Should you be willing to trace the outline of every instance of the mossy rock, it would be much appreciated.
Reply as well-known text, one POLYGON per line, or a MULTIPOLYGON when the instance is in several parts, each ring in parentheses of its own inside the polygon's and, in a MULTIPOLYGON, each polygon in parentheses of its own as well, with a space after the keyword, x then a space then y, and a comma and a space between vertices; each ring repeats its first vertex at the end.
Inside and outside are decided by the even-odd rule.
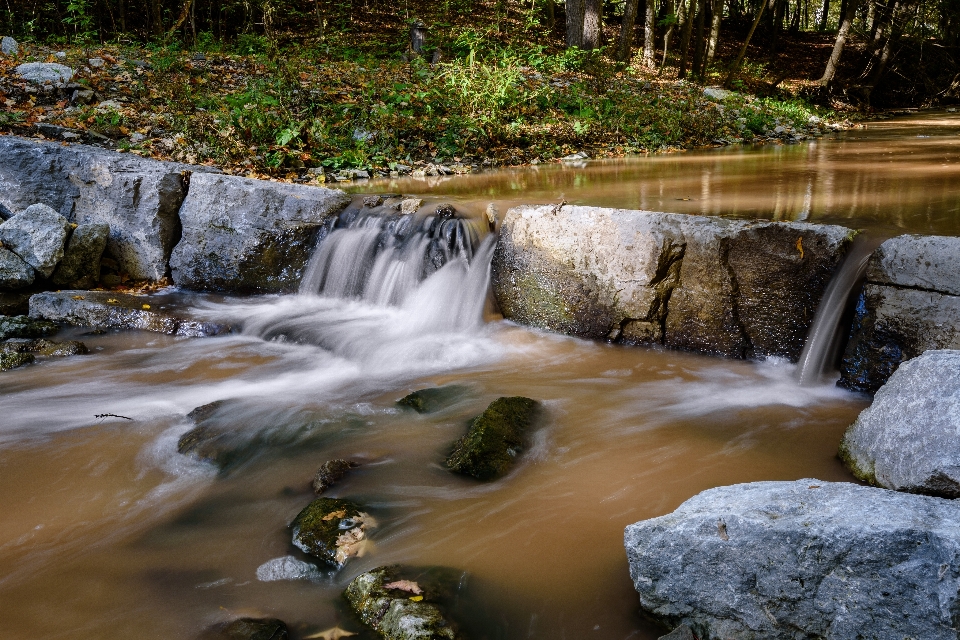
POLYGON ((411 393, 397 401, 397 405, 405 408, 409 408, 421 414, 434 412, 442 409, 454 403, 462 397, 468 388, 461 385, 448 385, 446 386, 422 389, 411 393))
POLYGON ((315 493, 319 495, 335 484, 347 474, 349 470, 360 466, 359 463, 342 459, 336 459, 325 462, 318 470, 312 482, 312 487, 315 493))
POLYGON ((357 504, 347 500, 331 498, 318 498, 312 502, 297 515, 291 524, 293 544, 304 552, 322 561, 336 569, 341 569, 349 558, 362 553, 366 544, 367 530, 375 525, 375 521, 357 504))
POLYGON ((455 640, 460 637, 437 603, 443 589, 443 582, 428 572, 406 569, 396 566, 387 566, 377 568, 359 575, 346 588, 344 595, 361 620, 387 640, 455 640))
POLYGON ((19 367, 34 362, 35 358, 31 353, 22 353, 7 351, 0 351, 0 371, 5 371, 19 367))
POLYGON ((43 320, 36 320, 24 315, 22 316, 0 316, 0 340, 4 340, 12 338, 37 338, 54 333, 58 330, 58 326, 51 322, 43 320))
POLYGON ((474 419, 467 434, 455 443, 453 451, 446 460, 447 467, 452 471, 472 476, 481 480, 488 480, 506 473, 523 450, 525 432, 535 420, 540 406, 538 402, 524 397, 502 397, 491 403, 485 411, 474 419))
POLYGON ((287 625, 279 619, 267 618, 240 618, 230 622, 217 625, 209 629, 201 636, 202 640, 289 640, 287 625))

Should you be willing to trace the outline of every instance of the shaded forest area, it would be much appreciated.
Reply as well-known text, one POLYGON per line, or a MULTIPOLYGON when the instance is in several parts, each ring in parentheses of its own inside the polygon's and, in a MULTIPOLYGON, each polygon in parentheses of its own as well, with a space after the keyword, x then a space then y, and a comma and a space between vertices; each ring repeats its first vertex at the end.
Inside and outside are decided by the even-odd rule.
POLYGON ((838 97, 857 106, 895 107, 922 106, 955 101, 960 93, 957 59, 960 42, 960 3, 956 0, 621 0, 444 0, 439 2, 364 0, 7 0, 0 15, 0 29, 14 35, 46 41, 178 43, 193 48, 228 42, 238 53, 255 53, 310 41, 323 43, 326 55, 349 57, 358 53, 397 57, 408 55, 411 45, 435 61, 452 56, 477 56, 492 48, 511 47, 549 55, 569 46, 588 58, 591 52, 622 63, 633 61, 663 73, 734 83, 746 59, 745 82, 764 72, 768 86, 756 82, 753 88, 768 91, 785 82, 805 82, 808 97, 838 97))

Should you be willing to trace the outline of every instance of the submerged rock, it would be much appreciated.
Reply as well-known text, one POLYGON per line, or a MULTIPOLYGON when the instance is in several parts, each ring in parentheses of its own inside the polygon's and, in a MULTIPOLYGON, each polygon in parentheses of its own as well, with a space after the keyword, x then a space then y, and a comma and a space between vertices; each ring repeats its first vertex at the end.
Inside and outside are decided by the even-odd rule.
POLYGON ((873 393, 885 383, 901 363, 932 349, 960 349, 960 238, 948 237, 905 235, 885 241, 872 255, 868 264, 865 284, 858 300, 855 317, 842 361, 840 385, 852 390, 873 393))
POLYGON ((152 310, 154 302, 151 297, 105 291, 67 290, 63 291, 38 293, 30 298, 30 316, 101 330, 133 329, 189 337, 201 337, 221 335, 230 331, 230 327, 222 324, 200 320, 196 320, 166 312, 152 310))
POLYGON ((240 618, 230 622, 217 625, 204 632, 201 640, 289 640, 287 625, 279 619, 267 618, 240 618))
POLYGON ((322 574, 315 565, 301 561, 290 555, 272 559, 258 566, 256 573, 258 580, 266 582, 296 580, 316 580, 321 578, 322 574))
POLYGON ((363 554, 366 544, 367 530, 376 526, 374 519, 363 511, 358 504, 345 500, 332 498, 317 498, 301 511, 295 518, 291 524, 294 545, 306 553, 321 560, 335 569, 341 569, 349 558, 363 554))
POLYGON ((197 174, 191 178, 190 189, 179 214, 183 224, 183 238, 171 255, 170 264, 174 281, 178 286, 190 289, 230 292, 275 292, 296 290, 306 265, 326 224, 333 221, 351 198, 342 192, 326 188, 270 182, 223 175, 197 174))
POLYGON ((629 344, 661 344, 669 347, 741 358, 776 356, 797 360, 825 288, 845 255, 855 232, 839 226, 730 220, 689 215, 573 206, 514 207, 505 214, 491 270, 494 292, 505 317, 526 324, 586 338, 603 339, 629 344))
POLYGON ((428 388, 415 391, 397 401, 397 405, 412 409, 419 413, 431 413, 442 409, 454 403, 461 398, 466 390, 466 387, 459 385, 449 385, 440 387, 428 388))
POLYGON ((319 495, 335 484, 347 474, 349 470, 360 466, 359 463, 342 459, 336 459, 325 462, 318 470, 312 482, 312 487, 315 493, 319 495))
POLYGON ((78 226, 73 232, 67 245, 63 257, 51 279, 52 283, 60 287, 75 289, 86 289, 95 286, 100 278, 101 259, 108 241, 110 228, 108 224, 84 224, 78 226))
POLYGON ((377 568, 359 575, 348 585, 344 595, 363 622, 389 640, 454 640, 460 637, 437 604, 437 594, 430 578, 420 571, 405 569, 395 565, 377 568))
POLYGON ((960 406, 960 351, 930 351, 903 363, 877 393, 871 406, 864 410, 845 434, 840 446, 840 457, 858 479, 890 489, 953 498, 960 497, 960 406))
POLYGON ((33 363, 35 359, 34 355, 27 353, 22 353, 14 351, 10 351, 0 350, 0 371, 5 371, 19 367, 28 364, 33 363))
POLYGON ((503 397, 496 400, 481 414, 474 419, 467 434, 455 443, 453 451, 445 462, 450 470, 484 480, 492 479, 507 472, 524 448, 524 433, 533 423, 539 408, 539 402, 523 397, 503 397))
POLYGON ((63 257, 63 249, 70 231, 69 222, 54 210, 43 204, 34 204, 0 224, 0 243, 13 252, 45 278, 49 278, 58 263, 63 257))
POLYGON ((24 339, 11 339, 0 344, 0 351, 20 353, 33 353, 50 357, 63 357, 75 355, 84 355, 90 353, 85 344, 79 341, 54 341, 43 339, 34 340, 24 339))
POLYGON ((691 498, 670 514, 627 526, 625 544, 632 579, 645 612, 669 627, 685 624, 702 640, 754 640, 758 638, 790 638, 794 640, 818 640, 822 638, 922 638, 926 640, 956 640, 960 614, 960 503, 851 484, 806 479, 794 482, 759 482, 711 489, 691 498))
POLYGON ((30 318, 31 317, 20 315, 22 316, 0 316, 0 340, 4 340, 12 338, 37 338, 54 333, 58 330, 58 326, 52 322, 30 318))
POLYGON ((5 289, 12 290, 21 289, 30 285, 34 282, 36 274, 33 268, 19 257, 17 254, 0 245, 0 289, 5 289))

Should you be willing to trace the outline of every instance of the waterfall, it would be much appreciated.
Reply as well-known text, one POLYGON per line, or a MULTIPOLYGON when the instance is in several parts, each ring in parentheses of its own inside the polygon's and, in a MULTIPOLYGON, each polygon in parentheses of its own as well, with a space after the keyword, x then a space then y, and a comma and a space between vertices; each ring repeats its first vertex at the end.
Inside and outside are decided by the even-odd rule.
POLYGON ((840 322, 846 308, 850 296, 856 286, 863 279, 870 256, 882 240, 858 236, 839 269, 827 287, 816 313, 798 362, 797 377, 801 386, 811 386, 819 383, 829 366, 835 361, 843 336, 843 329, 840 322))

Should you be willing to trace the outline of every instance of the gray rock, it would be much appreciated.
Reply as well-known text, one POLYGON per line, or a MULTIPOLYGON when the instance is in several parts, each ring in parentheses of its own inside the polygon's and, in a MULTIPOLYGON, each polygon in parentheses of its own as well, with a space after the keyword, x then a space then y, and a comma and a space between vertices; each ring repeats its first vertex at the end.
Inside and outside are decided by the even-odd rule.
POLYGON ((317 187, 278 183, 222 175, 194 174, 191 179, 190 191, 180 211, 184 235, 171 256, 170 264, 174 281, 177 285, 188 289, 233 292, 271 292, 295 290, 324 227, 346 206, 350 198, 340 191, 317 187))
POLYGON ((313 564, 301 561, 293 556, 286 556, 272 559, 259 566, 256 571, 257 579, 264 582, 295 580, 318 580, 322 578, 322 572, 313 564))
POLYGON ((89 350, 84 343, 77 341, 54 341, 43 339, 30 340, 18 338, 0 342, 0 350, 5 352, 26 353, 32 353, 50 357, 63 357, 88 354, 89 350))
POLYGON ((886 382, 901 362, 918 356, 928 349, 960 349, 960 238, 929 236, 900 236, 884 242, 871 256, 867 270, 867 281, 860 295, 848 342, 842 360, 840 385, 856 391, 874 392, 886 382))
POLYGON ((0 243, 15 253, 45 278, 49 278, 56 266, 63 257, 64 246, 70 231, 70 224, 66 219, 51 208, 43 204, 34 204, 0 224, 0 243))
POLYGON ((316 473, 311 485, 316 494, 321 494, 341 480, 351 469, 359 467, 359 463, 342 459, 334 459, 326 462, 321 465, 316 473))
POLYGON ((0 340, 4 340, 15 338, 33 339, 54 333, 58 328, 56 324, 48 321, 33 319, 24 315, 19 316, 0 316, 0 340))
POLYGON ((19 47, 17 41, 13 38, 9 36, 4 36, 0 41, 0 52, 8 56, 16 56, 19 52, 19 47))
POLYGON ((691 629, 686 625, 681 625, 666 635, 659 637, 658 640, 698 640, 691 629))
POLYGON ((722 101, 736 94, 735 92, 724 89, 720 87, 706 87, 703 91, 704 96, 717 101, 722 101))
POLYGON ((350 558, 361 554, 366 545, 368 531, 376 526, 374 519, 364 512, 360 505, 347 500, 320 497, 314 500, 297 515, 291 524, 293 544, 304 552, 322 561, 335 569, 341 569, 350 558))
POLYGON ((569 206, 559 207, 540 206, 511 208, 504 217, 493 262, 492 278, 495 295, 505 316, 519 322, 577 336, 633 344, 661 344, 675 348, 739 357, 781 356, 797 360, 821 296, 851 242, 853 232, 843 227, 797 223, 746 222, 677 214, 569 206))
POLYGON ((88 65, 92 68, 97 69, 101 68, 105 66, 105 62, 103 58, 96 57, 88 59, 88 65))
POLYGON ((186 191, 184 176, 190 172, 209 171, 207 168, 143 159, 131 154, 121 154, 93 147, 74 145, 67 147, 51 142, 42 142, 3 135, 0 139, 0 202, 16 211, 36 202, 44 202, 75 224, 104 223, 111 227, 106 251, 116 259, 121 270, 136 280, 159 280, 167 274, 169 254, 180 235, 179 209, 186 191))
POLYGON ((9 351, 0 351, 0 371, 7 371, 34 362, 35 358, 32 354, 9 351))
POLYGON ((100 262, 109 237, 109 225, 93 223, 80 225, 74 230, 67 245, 64 256, 51 279, 54 284, 60 287, 75 289, 83 289, 95 286, 100 276, 100 262))
POLYGON ((0 220, 7 220, 15 215, 9 208, 2 203, 0 203, 0 220))
POLYGON ((631 576, 645 612, 669 626, 687 624, 700 639, 751 640, 770 638, 801 640, 844 638, 956 640, 960 616, 960 503, 851 484, 806 479, 794 482, 761 482, 709 489, 682 504, 674 513, 627 526, 624 536, 631 576))
POLYGON ((19 256, 8 249, 0 246, 0 289, 16 290, 26 287, 33 283, 35 276, 35 272, 33 268, 25 262, 19 256))
POLYGON ((30 300, 30 317, 92 328, 99 330, 134 329, 190 337, 201 337, 219 335, 230 331, 229 327, 218 323, 195 319, 169 312, 153 309, 157 302, 151 297, 103 291, 68 290, 35 294, 30 300))
POLYGON ((52 83, 57 84, 69 82, 72 78, 74 73, 70 67, 57 63, 33 62, 19 65, 15 71, 20 78, 38 84, 52 83))
POLYGON ((960 412, 960 351, 929 351, 918 357, 904 362, 877 393, 871 406, 864 410, 845 434, 840 446, 840 456, 858 479, 886 488, 952 498, 960 497, 960 412))

